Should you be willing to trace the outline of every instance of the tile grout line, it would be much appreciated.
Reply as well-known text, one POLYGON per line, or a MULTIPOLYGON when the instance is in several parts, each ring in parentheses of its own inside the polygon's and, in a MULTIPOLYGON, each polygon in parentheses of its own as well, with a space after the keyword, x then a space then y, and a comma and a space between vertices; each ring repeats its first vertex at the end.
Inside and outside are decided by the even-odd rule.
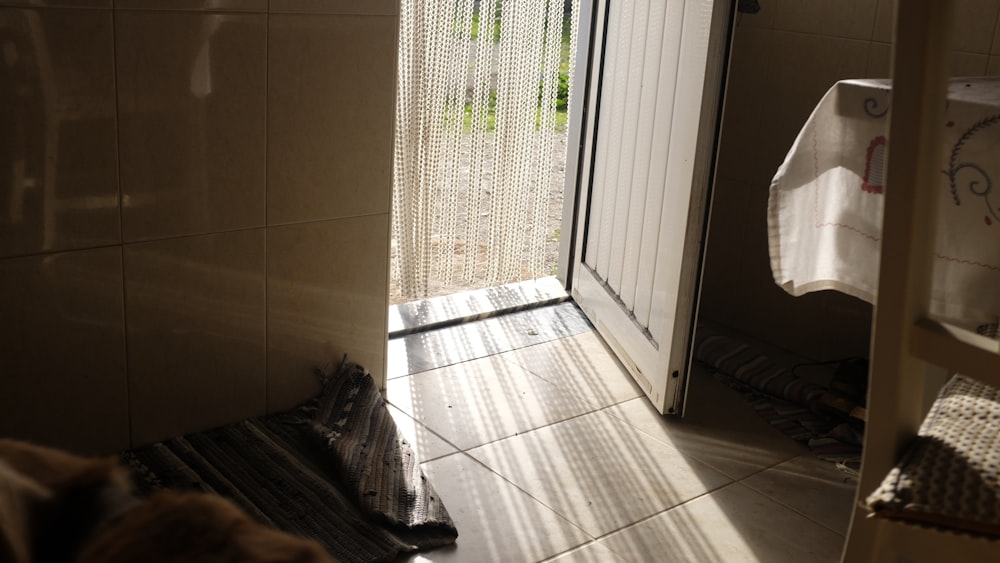
MULTIPOLYGON (((667 442, 623 419, 611 414, 611 409, 644 397, 641 395, 614 401, 601 407, 599 401, 586 399, 587 411, 564 419, 551 422, 534 428, 463 449, 442 436, 419 420, 404 412, 423 428, 458 451, 439 456, 425 462, 439 461, 457 454, 463 455, 527 496, 556 515, 559 519, 568 523, 591 539, 578 545, 570 547, 559 553, 546 556, 542 561, 546 561, 603 541, 610 536, 642 524, 671 511, 735 485, 767 499, 812 523, 840 537, 844 535, 747 484, 746 480, 809 453, 805 452, 784 455, 741 478, 737 478, 702 460, 700 456, 689 456, 727 478, 726 482, 697 495, 596 537, 561 513, 490 466, 488 462, 478 459, 471 451, 587 416, 602 412, 613 420, 622 423, 631 430, 684 454, 683 450, 667 442)), ((550 341, 533 343, 478 358, 472 358, 449 364, 453 366, 495 356, 503 356, 516 351, 564 339, 574 335, 566 335, 550 341)), ((539 380, 554 385, 558 384, 519 364, 513 356, 499 358, 504 364, 515 367, 539 380)), ((404 375, 410 377, 431 371, 436 368, 404 375)), ((602 544, 607 549, 611 549, 606 544, 602 544)))
MULTIPOLYGON (((502 437, 469 447, 463 448, 452 442, 419 419, 412 414, 405 411, 398 405, 387 399, 384 401, 395 408, 425 429, 455 449, 457 453, 466 453, 471 450, 493 444, 519 436, 524 435, 565 422, 596 413, 622 403, 620 402, 606 407, 595 406, 591 404, 586 406, 594 409, 570 417, 552 422, 507 436, 502 437)), ((505 359, 500 358, 502 362, 515 366, 530 376, 536 377, 547 383, 551 383, 516 363, 512 364, 505 359)), ((495 356, 499 356, 511 352, 509 351, 456 363, 445 367, 450 367, 495 356)), ((398 380, 442 368, 433 368, 428 370, 393 378, 389 381, 398 380)), ((433 459, 440 459, 454 454, 446 454, 433 459)), ((631 398, 621 402, 627 402, 635 398, 631 398)))
POLYGON ((263 251, 264 263, 264 412, 271 412, 271 375, 269 367, 270 351, 270 323, 268 302, 270 281, 270 264, 268 254, 268 244, 270 237, 268 205, 268 124, 270 51, 270 0, 267 0, 267 11, 264 15, 265 24, 264 29, 264 113, 263 119, 264 133, 264 156, 263 160, 264 192, 264 247, 263 251))
MULTIPOLYGON (((579 545, 573 546, 565 550, 544 558, 545 559, 538 560, 538 563, 545 563, 556 560, 561 557, 577 551, 585 549, 591 546, 599 545, 599 541, 595 539, 593 539, 579 545)), ((617 556, 618 554, 606 546, 603 546, 617 556)))
POLYGON ((678 509, 721 490, 735 485, 746 486, 741 484, 737 481, 732 481, 709 489, 704 492, 672 506, 668 507, 646 516, 594 538, 594 542, 600 542, 613 535, 645 523, 674 510, 678 509))
POLYGON ((744 482, 745 480, 769 470, 773 469, 790 460, 786 460, 786 462, 782 462, 747 476, 747 477, 737 481, 745 487, 806 519, 811 522, 841 537, 846 537, 844 533, 838 531, 808 515, 800 510, 765 492, 749 484, 744 482))
POLYGON ((405 416, 410 419, 421 428, 454 449, 455 451, 422 460, 417 464, 420 465, 441 459, 450 455, 463 452, 463 450, 443 436, 438 433, 422 422, 403 410, 398 406, 386 400, 385 403, 391 406, 405 416))
MULTIPOLYGON (((411 414, 406 412, 399 406, 387 400, 386 402, 401 412, 409 417, 436 436, 440 438, 448 444, 456 449, 457 453, 467 453, 472 450, 491 445, 514 438, 527 435, 543 429, 546 429, 559 424, 598 413, 604 410, 603 407, 551 422, 522 431, 518 431, 511 435, 496 438, 476 445, 463 448, 452 442, 428 426, 411 414)), ((439 459, 447 456, 440 456, 434 459, 439 459)))
MULTIPOLYGON (((562 324, 562 328, 569 332, 562 334, 554 332, 549 335, 545 335, 546 339, 527 343, 512 343, 512 347, 507 349, 500 349, 481 355, 472 357, 455 359, 442 359, 440 364, 426 367, 420 367, 416 370, 409 373, 387 377, 387 381, 408 376, 416 375, 435 370, 459 365, 464 363, 488 358, 505 354, 534 346, 555 342, 594 331, 587 320, 588 328, 577 332, 567 323, 562 324)), ((480 322, 485 323, 496 322, 500 317, 491 317, 473 322, 445 327, 437 330, 448 331, 463 330, 467 327, 480 322)), ((563 301, 544 308, 538 308, 534 310, 543 310, 564 305, 568 301, 563 301)), ((517 315, 523 313, 529 313, 533 310, 526 311, 517 311, 509 315, 517 315)), ((444 339, 452 335, 437 333, 444 339)), ((405 339, 415 335, 410 334, 397 338, 405 339)), ((388 339, 390 342, 397 339, 388 339)), ((581 319, 586 320, 581 314, 581 319)))
POLYGON ((129 366, 127 291, 125 258, 124 213, 124 198, 121 169, 121 119, 119 89, 118 62, 118 45, 117 34, 118 20, 116 12, 112 10, 111 15, 112 67, 112 77, 114 90, 115 122, 115 137, 116 168, 118 188, 118 211, 120 244, 108 246, 118 246, 121 263, 122 287, 122 329, 125 378, 125 389, 128 441, 129 447, 134 446, 132 389, 132 375, 129 366))
MULTIPOLYGON (((495 470, 487 464, 469 453, 473 450, 530 433, 599 412, 614 405, 603 407, 596 406, 592 404, 588 405, 592 410, 560 420, 551 422, 537 427, 466 448, 460 447, 427 426, 420 420, 402 410, 399 406, 387 401, 391 405, 439 438, 457 450, 448 454, 442 455, 421 463, 428 463, 441 460, 451 456, 460 455, 467 457, 480 466, 510 485, 572 526, 580 531, 591 540, 570 548, 570 550, 577 549, 596 540, 590 533, 561 513, 495 470)), ((547 383, 551 383, 519 365, 515 363, 510 365, 517 367, 530 376, 535 377, 547 383)), ((542 342, 514 349, 515 350, 546 343, 542 342)), ((513 350, 501 353, 491 354, 485 357, 499 356, 513 350)), ((451 365, 457 365, 470 361, 474 361, 483 358, 477 358, 451 365)), ((544 559, 550 559, 561 554, 556 553, 544 559)), ((415 374, 410 374, 402 377, 409 377, 425 372, 419 372, 415 374)), ((506 363, 511 363, 504 359, 500 360, 506 363)), ((560 338, 568 338, 568 335, 560 338)))
MULTIPOLYGON (((672 443, 664 441, 658 437, 629 422, 610 413, 607 415, 638 432, 661 444, 665 445, 675 450, 682 455, 695 460, 703 464, 734 482, 738 482, 778 466, 797 457, 802 454, 797 454, 787 458, 783 458, 778 461, 755 470, 748 475, 742 478, 735 477, 711 463, 701 458, 701 456, 686 453, 672 443)), ((600 410, 608 410, 637 398, 632 398, 600 410)), ((645 397, 636 397, 642 399, 645 397)))
MULTIPOLYGON (((503 481, 522 493, 532 500, 540 505, 574 528, 580 531, 593 542, 597 540, 594 536, 578 524, 574 522, 557 510, 536 497, 485 463, 470 454, 466 451, 460 451, 448 456, 443 456, 439 459, 453 455, 461 455, 466 457, 487 470, 492 474, 498 477, 503 481)), ((575 549, 580 545, 570 548, 575 549)))
MULTIPOLYGON (((470 459, 550 511, 584 533, 591 541, 571 547, 565 551, 551 555, 541 561, 545 561, 585 546, 591 543, 596 543, 614 534, 637 525, 710 494, 729 486, 737 484, 749 488, 730 476, 722 473, 729 481, 690 498, 596 537, 553 507, 512 481, 485 462, 470 454, 470 451, 516 437, 524 435, 565 422, 605 410, 604 408, 570 418, 472 447, 435 458, 437 460, 456 455, 462 455, 470 459)), ((613 419, 621 421, 615 417, 607 415, 613 419)), ((632 425, 625 423, 629 427, 635 429, 632 425)))
MULTIPOLYGON (((597 406, 593 403, 585 405, 590 410, 567 417, 562 419, 549 422, 523 431, 515 432, 514 434, 498 438, 472 446, 463 449, 435 431, 411 414, 405 411, 399 406, 387 400, 386 402, 406 415, 453 447, 459 452, 466 453, 472 450, 494 444, 517 437, 522 436, 563 423, 601 412, 630 401, 642 398, 641 396, 629 398, 606 406, 597 406)), ((551 385, 556 385, 546 380, 517 364, 510 364, 519 368, 527 374, 535 377, 551 385)), ((645 435, 649 436, 648 434, 620 419, 608 413, 604 413, 609 417, 623 423, 645 435)), ((391 380, 396 380, 412 376, 408 375, 394 378, 391 380)), ((413 375, 419 375, 427 372, 419 372, 413 375)), ((673 447, 673 446, 657 440, 658 442, 673 447)))
MULTIPOLYGON (((593 538, 591 542, 572 547, 564 551, 551 556, 543 561, 548 561, 590 545, 600 544, 614 553, 620 555, 609 546, 602 543, 606 538, 638 526, 672 511, 683 507, 695 501, 735 485, 741 486, 804 518, 810 522, 842 538, 844 534, 831 528, 788 505, 745 483, 741 480, 733 480, 682 502, 637 520, 601 535, 593 538)), ((756 472, 752 476, 777 466, 785 462, 781 462, 756 472)))

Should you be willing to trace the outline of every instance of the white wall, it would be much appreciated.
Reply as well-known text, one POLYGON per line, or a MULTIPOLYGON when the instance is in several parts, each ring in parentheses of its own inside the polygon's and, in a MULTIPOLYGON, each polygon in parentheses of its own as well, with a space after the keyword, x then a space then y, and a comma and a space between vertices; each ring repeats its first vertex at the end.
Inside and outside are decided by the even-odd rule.
POLYGON ((398 0, 141 0, 0 0, 0 235, 0 434, 86 451, 104 452, 290 407, 317 390, 313 367, 338 362, 344 352, 380 377, 384 374, 396 35, 398 0))

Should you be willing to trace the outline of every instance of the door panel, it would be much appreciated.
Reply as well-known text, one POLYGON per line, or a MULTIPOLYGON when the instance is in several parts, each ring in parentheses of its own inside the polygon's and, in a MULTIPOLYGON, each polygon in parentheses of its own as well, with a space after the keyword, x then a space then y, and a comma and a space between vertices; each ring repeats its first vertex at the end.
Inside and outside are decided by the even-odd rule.
POLYGON ((584 156, 593 160, 592 175, 582 183, 585 219, 577 222, 579 244, 573 278, 573 296, 661 412, 682 412, 700 258, 706 199, 717 127, 719 91, 729 28, 729 2, 722 0, 620 0, 598 6, 598 18, 607 17, 602 71, 590 86, 601 91, 585 131, 594 148, 584 156))
POLYGON ((623 100, 625 109, 622 118, 622 137, 617 158, 618 174, 616 185, 631 187, 616 191, 614 216, 611 232, 609 269, 607 273, 607 281, 613 287, 622 287, 623 270, 631 269, 631 261, 625 260, 633 247, 626 245, 630 215, 634 212, 633 199, 636 193, 641 197, 645 186, 635 177, 643 172, 634 160, 637 148, 643 143, 637 138, 637 129, 633 124, 639 123, 640 107, 639 100, 643 85, 634 78, 643 76, 643 62, 645 51, 645 29, 648 24, 648 7, 651 2, 626 0, 622 6, 629 5, 632 17, 631 22, 623 21, 621 30, 627 24, 631 33, 620 33, 621 37, 628 38, 624 77, 625 95, 623 100))
MULTIPOLYGON (((606 55, 611 66, 606 66, 601 87, 608 87, 605 100, 612 100, 602 105, 601 111, 611 116, 602 135, 598 137, 597 164, 594 175, 599 174, 603 183, 613 183, 617 177, 619 168, 618 149, 621 145, 624 127, 624 116, 627 81, 628 33, 616 26, 608 26, 606 40, 609 50, 606 55)), ((611 240, 610 235, 614 220, 616 197, 615 191, 595 193, 596 201, 590 221, 593 225, 595 244, 587 245, 588 263, 605 278, 610 270, 611 240), (610 233, 602 238, 600 232, 610 233)), ((611 3, 610 21, 632 21, 631 1, 611 3)))

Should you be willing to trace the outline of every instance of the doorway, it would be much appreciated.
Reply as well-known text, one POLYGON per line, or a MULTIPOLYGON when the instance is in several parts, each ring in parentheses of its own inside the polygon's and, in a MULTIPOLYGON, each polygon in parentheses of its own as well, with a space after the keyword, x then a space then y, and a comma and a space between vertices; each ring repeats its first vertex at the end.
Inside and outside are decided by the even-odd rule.
POLYGON ((427 2, 404 0, 401 4, 396 123, 390 304, 554 276, 560 271, 559 260, 570 115, 572 111, 571 81, 577 45, 579 14, 589 8, 590 1, 562 0, 427 2))
MULTIPOLYGON (((577 107, 571 94, 566 118, 572 168, 563 205, 563 225, 560 229, 561 281, 661 413, 681 414, 683 409, 707 215, 732 7, 724 0, 667 0, 582 3, 538 2, 534 8, 571 5, 579 16, 571 25, 571 37, 586 38, 583 49, 573 40, 573 92, 583 93, 577 107)), ((416 115, 407 96, 400 96, 398 123, 405 127, 416 117, 430 127, 414 146, 420 151, 403 154, 397 145, 397 181, 420 174, 435 190, 410 196, 397 189, 396 218, 415 227, 394 226, 394 253, 412 257, 394 262, 398 268, 410 272, 396 278, 423 290, 419 277, 457 256, 480 251, 468 229, 462 241, 441 236, 430 252, 407 254, 413 240, 434 241, 434 209, 444 225, 464 215, 468 221, 481 208, 475 200, 459 208, 453 187, 459 170, 454 158, 442 164, 428 156, 460 139, 467 119, 488 127, 492 109, 497 122, 493 147, 512 150, 513 159, 495 158, 489 188, 499 187, 533 204, 517 211, 489 211, 487 258, 532 257, 538 247, 513 244, 497 229, 542 208, 537 182, 530 185, 523 170, 500 169, 510 163, 537 163, 547 156, 538 144, 543 123, 556 123, 540 99, 555 92, 556 81, 539 81, 537 69, 530 65, 523 81, 505 85, 504 64, 492 79, 498 94, 493 101, 489 91, 473 85, 471 111, 465 111, 469 98, 467 84, 430 89, 432 106, 443 108, 443 114, 416 115), (505 133, 503 87, 531 103, 535 115, 505 133)), ((453 28, 454 16, 436 14, 424 24, 445 25, 440 43, 425 37, 416 54, 469 47, 453 28)), ((557 62, 554 19, 534 25, 531 50, 557 62)), ((465 4, 460 21, 482 30, 474 15, 491 11, 500 1, 465 4)), ((402 61, 400 91, 418 92, 425 83, 416 73, 405 74, 402 61)), ((503 42, 503 29, 515 16, 500 7, 500 58, 514 50, 503 42)), ((464 64, 438 68, 442 77, 465 78, 471 72, 464 64)), ((481 30, 474 60, 482 62, 488 57, 481 30)), ((541 222, 533 214, 527 230, 537 237, 541 222)), ((475 197, 503 195, 472 187, 467 191, 475 197)), ((402 24, 401 38, 420 33, 402 24)), ((487 266, 489 281, 501 266, 487 266)), ((478 63, 473 74, 486 76, 478 63)))

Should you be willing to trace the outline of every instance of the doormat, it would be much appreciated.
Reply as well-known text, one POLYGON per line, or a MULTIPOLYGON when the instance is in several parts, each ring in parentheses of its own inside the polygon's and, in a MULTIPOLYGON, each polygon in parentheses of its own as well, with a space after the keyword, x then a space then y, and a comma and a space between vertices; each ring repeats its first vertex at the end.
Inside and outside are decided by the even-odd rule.
POLYGON ((317 540, 340 562, 392 561, 400 554, 454 543, 458 533, 446 509, 420 469, 414 453, 397 428, 372 377, 361 367, 345 361, 333 375, 325 375, 320 395, 292 411, 257 418, 123 452, 122 459, 132 470, 141 495, 164 489, 184 489, 221 494, 240 506, 253 518, 284 531, 317 540))
POLYGON ((715 377, 741 393, 762 418, 789 437, 805 445, 818 457, 856 471, 860 466, 863 429, 857 421, 823 407, 821 400, 827 389, 795 375, 791 370, 779 365, 758 349, 735 338, 718 333, 707 327, 699 326, 696 332, 695 359, 709 370, 715 377))

